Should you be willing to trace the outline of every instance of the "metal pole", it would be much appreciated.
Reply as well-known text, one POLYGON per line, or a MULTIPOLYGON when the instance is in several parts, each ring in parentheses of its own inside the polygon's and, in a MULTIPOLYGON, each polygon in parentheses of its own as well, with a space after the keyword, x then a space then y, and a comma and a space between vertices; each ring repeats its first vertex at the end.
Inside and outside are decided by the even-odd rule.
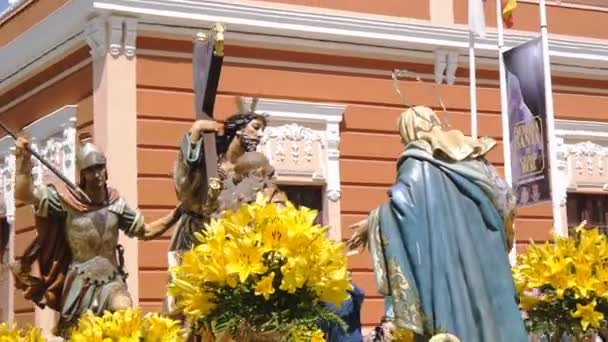
POLYGON ((568 234, 567 227, 563 227, 559 195, 559 183, 557 177, 557 145, 555 139, 555 124, 553 103, 552 90, 551 70, 550 63, 548 37, 547 19, 546 10, 546 0, 540 0, 539 4, 540 12, 540 21, 542 52, 544 79, 545 95, 546 121, 546 125, 549 148, 550 170, 550 178, 552 198, 552 209, 554 224, 554 230, 559 234, 565 236, 568 234))
MULTIPOLYGON (((501 105, 502 130, 503 144, 504 176, 509 187, 512 187, 511 157, 510 138, 508 115, 508 100, 507 91, 506 72, 503 55, 504 49, 504 33, 502 13, 502 5, 501 0, 496 0, 496 12, 498 44, 500 91, 501 105)), ((512 265, 514 265, 516 261, 516 243, 514 243, 512 249, 509 254, 509 258, 512 265)))
POLYGON ((469 32, 469 68, 470 90, 470 99, 471 121, 471 135, 474 139, 478 137, 478 128, 477 105, 476 73, 475 46, 475 36, 473 32, 469 32))
POLYGON ((504 176, 509 186, 512 186, 511 162, 510 139, 508 116, 508 102, 507 91, 506 72, 503 55, 504 49, 504 33, 502 15, 502 7, 501 0, 496 0, 497 26, 498 43, 499 65, 500 92, 501 104, 502 129, 504 164, 504 176))

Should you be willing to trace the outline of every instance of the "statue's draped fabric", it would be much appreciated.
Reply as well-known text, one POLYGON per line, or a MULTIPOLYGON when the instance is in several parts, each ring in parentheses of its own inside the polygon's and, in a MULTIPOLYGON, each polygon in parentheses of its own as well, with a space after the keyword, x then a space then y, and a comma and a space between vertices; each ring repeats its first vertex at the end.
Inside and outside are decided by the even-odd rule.
MULTIPOLYGON (((371 213, 369 242, 379 291, 387 297, 394 312, 394 324, 422 335, 449 332, 466 342, 485 341, 506 342, 528 340, 516 300, 516 293, 511 274, 506 245, 505 220, 508 210, 505 206, 509 194, 504 183, 483 158, 467 159, 457 162, 447 162, 435 158, 428 147, 415 142, 408 145, 398 164, 398 180, 389 192, 390 199, 371 213)), ((416 340, 425 340, 421 335, 416 340)))
POLYGON ((204 164, 204 157, 203 138, 201 137, 195 145, 191 144, 189 133, 184 135, 180 147, 180 153, 176 166, 175 164, 174 180, 176 192, 184 211, 177 225, 170 247, 170 251, 185 251, 190 249, 194 243, 194 232, 202 230, 208 219, 202 211, 208 189, 208 184, 204 164))

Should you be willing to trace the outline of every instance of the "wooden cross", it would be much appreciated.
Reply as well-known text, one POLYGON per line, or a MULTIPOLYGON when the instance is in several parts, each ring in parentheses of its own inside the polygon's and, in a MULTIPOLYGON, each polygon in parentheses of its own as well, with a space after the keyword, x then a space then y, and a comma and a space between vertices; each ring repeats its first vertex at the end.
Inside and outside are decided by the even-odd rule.
MULTIPOLYGON (((224 49, 224 27, 220 24, 216 24, 214 28, 208 33, 197 33, 193 50, 193 61, 195 104, 196 120, 213 120, 213 113, 215 100, 223 61, 224 49)), ((218 179, 218 158, 214 131, 210 133, 203 132, 203 138, 205 165, 206 175, 208 179, 218 179)))

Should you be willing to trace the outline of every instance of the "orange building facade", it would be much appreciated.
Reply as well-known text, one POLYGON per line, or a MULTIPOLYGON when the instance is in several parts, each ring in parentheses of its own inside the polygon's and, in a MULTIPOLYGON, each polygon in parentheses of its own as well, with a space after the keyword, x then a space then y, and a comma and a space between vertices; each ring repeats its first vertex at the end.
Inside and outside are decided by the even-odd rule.
MULTIPOLYGON (((450 125, 470 135, 467 8, 466 0, 414 0, 350 1, 326 0, 226 1, 24 0, 0 16, 0 120, 16 131, 25 131, 38 149, 69 177, 75 179, 74 154, 76 136, 88 131, 107 154, 110 184, 118 189, 131 205, 139 207, 148 220, 156 219, 176 204, 171 175, 180 139, 195 118, 191 58, 193 34, 221 22, 226 28, 225 58, 215 110, 220 121, 236 111, 235 97, 260 98, 257 109, 270 117, 261 148, 277 167, 279 182, 293 197, 318 208, 334 239, 349 239, 349 227, 387 198, 386 193, 395 178, 395 161, 403 149, 395 125, 403 106, 390 77, 392 69, 408 70, 422 79, 402 81, 402 89, 411 103, 433 107, 442 113, 438 98, 446 105, 450 125)), ((548 6, 548 13, 560 179, 563 221, 571 223, 584 218, 606 225, 608 207, 590 207, 584 203, 606 203, 603 195, 608 189, 608 35, 602 20, 608 20, 608 8, 584 0, 562 1, 548 6)), ((477 41, 478 133, 500 141, 488 158, 502 172, 503 161, 500 95, 493 0, 486 3, 487 37, 477 41)), ((169 233, 156 241, 142 242, 120 237, 126 251, 129 288, 137 304, 149 311, 158 309, 165 292, 169 233)), ((11 228, 4 263, 21 253, 34 234, 32 209, 11 200, 15 160, 11 156, 12 139, 0 136, 0 179, 3 191, 2 217, 11 228)), ((49 330, 54 321, 52 312, 35 308, 14 290, 5 265, 0 270, 0 321, 30 322, 49 330)), ((383 299, 376 291, 370 257, 367 252, 348 258, 354 282, 366 292, 362 321, 367 328, 378 324, 383 314, 383 299)), ((552 221, 550 204, 520 210, 516 223, 517 248, 524 248, 528 240, 549 241, 552 221)), ((515 26, 505 32, 506 47, 512 47, 538 36, 538 1, 520 0, 515 15, 515 26)), ((37 165, 35 176, 42 182, 47 172, 37 165)))

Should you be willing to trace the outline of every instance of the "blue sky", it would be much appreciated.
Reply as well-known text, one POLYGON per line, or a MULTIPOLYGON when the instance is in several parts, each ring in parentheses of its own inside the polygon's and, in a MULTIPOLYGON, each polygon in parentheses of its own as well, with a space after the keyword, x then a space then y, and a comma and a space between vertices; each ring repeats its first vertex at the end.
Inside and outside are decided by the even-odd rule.
POLYGON ((8 7, 8 0, 0 0, 0 12, 4 10, 4 9, 8 7))

